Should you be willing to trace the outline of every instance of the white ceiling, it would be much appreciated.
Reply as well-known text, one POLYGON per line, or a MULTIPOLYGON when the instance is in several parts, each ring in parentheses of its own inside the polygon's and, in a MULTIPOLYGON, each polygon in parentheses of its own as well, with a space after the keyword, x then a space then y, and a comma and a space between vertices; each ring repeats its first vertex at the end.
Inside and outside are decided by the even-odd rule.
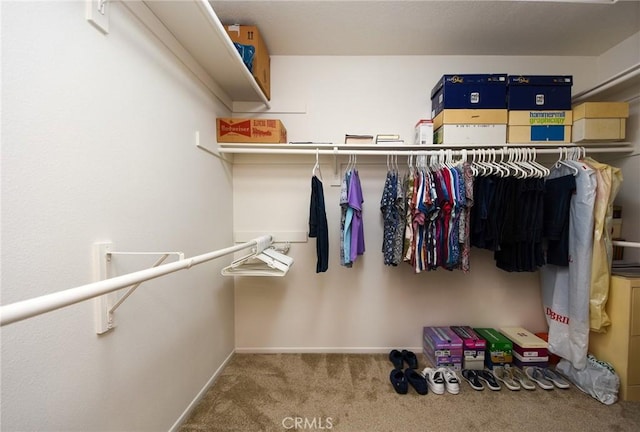
POLYGON ((267 1, 215 0, 210 3, 223 24, 237 23, 258 26, 271 55, 565 55, 594 56, 599 55, 640 30, 640 0, 623 0, 608 4, 588 4, 584 2, 522 1, 481 1, 385 0, 379 1, 283 0, 267 1))

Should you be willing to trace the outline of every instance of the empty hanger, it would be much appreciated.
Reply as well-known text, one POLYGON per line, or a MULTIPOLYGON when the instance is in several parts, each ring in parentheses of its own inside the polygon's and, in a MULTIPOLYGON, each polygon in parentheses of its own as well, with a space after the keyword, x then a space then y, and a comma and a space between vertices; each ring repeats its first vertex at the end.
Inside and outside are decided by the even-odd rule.
POLYGON ((275 248, 271 247, 258 252, 254 253, 235 260, 228 266, 223 268, 221 274, 227 276, 277 276, 281 277, 286 275, 294 262, 293 258, 278 251, 275 248))

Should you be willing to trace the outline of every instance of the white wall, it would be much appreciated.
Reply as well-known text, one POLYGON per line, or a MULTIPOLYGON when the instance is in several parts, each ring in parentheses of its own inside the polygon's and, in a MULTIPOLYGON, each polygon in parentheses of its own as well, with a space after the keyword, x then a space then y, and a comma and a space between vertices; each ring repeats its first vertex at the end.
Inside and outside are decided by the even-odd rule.
MULTIPOLYGON (((232 202, 230 169, 194 146, 194 132, 199 129, 203 143, 215 142, 215 116, 229 114, 118 2, 111 2, 110 34, 103 36, 85 21, 85 2, 2 2, 2 305, 92 282, 92 243, 110 239, 120 251, 183 251, 187 258, 232 244, 232 202)), ((111 334, 97 336, 93 327, 93 302, 86 302, 2 328, 1 430, 45 430, 86 431, 109 430, 168 431, 234 349, 233 280, 220 277, 223 259, 143 284, 116 312, 117 327, 111 334)), ((114 264, 118 275, 150 266, 157 257, 142 259, 115 257, 114 264)))
MULTIPOLYGON (((470 273, 439 271, 415 275, 406 264, 397 268, 384 267, 381 251, 382 223, 379 207, 387 161, 382 157, 358 157, 358 166, 364 189, 364 221, 367 252, 351 269, 342 268, 338 261, 339 221, 339 189, 329 186, 333 178, 333 158, 327 157, 322 159, 330 238, 330 260, 328 273, 315 274, 315 238, 304 244, 294 244, 291 252, 296 261, 288 276, 280 280, 239 279, 236 283, 236 349, 250 351, 288 350, 297 351, 385 351, 393 347, 420 347, 422 325, 524 326, 535 332, 547 329, 541 305, 537 273, 510 274, 496 268, 490 252, 472 249, 470 273)), ((306 113, 272 115, 284 119, 292 141, 320 141, 341 142, 345 133, 382 133, 397 132, 410 142, 415 122, 421 118, 429 118, 431 88, 443 73, 569 74, 574 76, 576 93, 596 83, 596 58, 578 57, 298 57, 277 56, 272 58, 273 104, 284 111, 287 107, 298 108, 303 99, 306 113)), ((234 167, 234 231, 308 231, 310 179, 315 157, 267 156, 236 156, 234 167)))

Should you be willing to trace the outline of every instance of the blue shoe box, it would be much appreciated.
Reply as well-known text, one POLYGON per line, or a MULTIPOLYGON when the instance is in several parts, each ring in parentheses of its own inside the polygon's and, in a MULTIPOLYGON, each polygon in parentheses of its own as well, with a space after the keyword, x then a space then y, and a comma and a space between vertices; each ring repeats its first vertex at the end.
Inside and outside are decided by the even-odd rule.
POLYGON ((431 91, 432 119, 445 109, 505 109, 507 92, 507 74, 461 74, 457 75, 443 75, 431 91))
POLYGON ((536 75, 534 76, 508 75, 507 98, 507 108, 510 110, 571 110, 571 90, 573 82, 572 76, 567 75, 559 76, 536 75))

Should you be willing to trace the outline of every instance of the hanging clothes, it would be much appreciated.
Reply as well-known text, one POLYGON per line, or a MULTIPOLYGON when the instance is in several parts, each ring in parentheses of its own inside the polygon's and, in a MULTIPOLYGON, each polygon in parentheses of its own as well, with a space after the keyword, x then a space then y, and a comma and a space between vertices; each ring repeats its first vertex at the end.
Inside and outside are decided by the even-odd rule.
POLYGON ((398 190, 405 190, 405 196, 398 199, 398 203, 403 203, 404 207, 398 210, 398 214, 403 220, 398 227, 404 230, 403 261, 411 265, 415 273, 443 268, 448 270, 461 269, 465 271, 469 270, 470 225, 470 210, 473 203, 473 180, 469 164, 465 162, 457 165, 437 164, 428 168, 424 165, 410 171, 404 183, 398 190))
MULTIPOLYGON (((352 263, 356 261, 357 257, 364 254, 365 250, 364 227, 363 219, 362 215, 363 211, 363 203, 364 201, 358 171, 353 169, 351 175, 348 192, 348 203, 349 207, 352 211, 350 247, 349 256, 352 263)), ((345 243, 347 239, 345 233, 345 243)))
POLYGON ((313 237, 317 238, 316 243, 317 260, 316 269, 316 273, 326 272, 328 268, 329 247, 328 230, 324 197, 323 186, 322 182, 317 176, 313 175, 311 182, 310 215, 309 218, 309 237, 313 237))
POLYGON ((395 255, 395 249, 397 228, 401 221, 396 202, 398 195, 398 190, 397 173, 390 169, 387 173, 380 204, 380 208, 383 220, 383 240, 381 249, 385 265, 395 266, 399 265, 395 255))
POLYGON ((591 158, 587 158, 583 161, 595 171, 597 180, 596 197, 594 212, 594 228, 592 262, 590 286, 590 331, 604 332, 611 323, 605 309, 606 303, 608 299, 612 259, 612 244, 611 235, 613 208, 613 204, 622 182, 622 174, 620 169, 598 162, 591 158))
POLYGON ((493 251, 497 267, 508 272, 534 272, 545 263, 542 246, 544 191, 544 180, 540 178, 517 178, 510 175, 502 177, 495 174, 476 176, 473 194, 475 204, 471 209, 471 244, 476 247, 493 251))
POLYGON ((350 259, 350 244, 351 222, 354 210, 349 207, 348 198, 348 190, 351 173, 350 170, 346 170, 341 183, 340 203, 341 209, 340 240, 340 264, 348 268, 352 267, 352 263, 350 259))
POLYGON ((549 175, 549 179, 575 174, 576 190, 570 201, 569 238, 569 266, 565 267, 549 264, 541 268, 542 299, 546 319, 549 329, 548 343, 549 351, 571 362, 575 368, 582 369, 586 366, 589 332, 589 301, 591 270, 591 261, 594 220, 593 213, 596 190, 596 176, 594 171, 584 163, 570 160, 564 162, 565 165, 555 166, 549 175))

